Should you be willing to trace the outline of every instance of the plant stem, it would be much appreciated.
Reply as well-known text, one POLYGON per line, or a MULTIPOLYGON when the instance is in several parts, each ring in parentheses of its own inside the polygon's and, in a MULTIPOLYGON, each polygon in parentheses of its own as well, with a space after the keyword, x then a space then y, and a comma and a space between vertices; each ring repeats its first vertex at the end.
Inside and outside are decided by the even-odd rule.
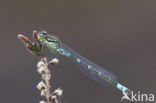
POLYGON ((48 63, 46 58, 44 57, 41 58, 41 60, 46 64, 46 68, 45 66, 46 70, 45 74, 46 78, 44 79, 47 87, 46 90, 46 98, 48 103, 52 103, 50 93, 50 87, 51 89, 50 80, 50 74, 51 76, 50 71, 48 67, 48 63))

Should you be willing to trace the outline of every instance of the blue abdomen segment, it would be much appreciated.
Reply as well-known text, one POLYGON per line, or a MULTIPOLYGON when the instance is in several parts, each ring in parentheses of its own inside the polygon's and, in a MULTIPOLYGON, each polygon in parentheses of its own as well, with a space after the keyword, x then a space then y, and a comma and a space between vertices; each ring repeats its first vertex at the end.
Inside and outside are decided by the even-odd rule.
POLYGON ((130 90, 124 86, 119 83, 118 82, 116 87, 123 92, 128 93, 130 92, 130 90))
POLYGON ((57 49, 59 53, 65 55, 69 57, 71 54, 63 49, 62 48, 58 48, 60 49, 57 49))

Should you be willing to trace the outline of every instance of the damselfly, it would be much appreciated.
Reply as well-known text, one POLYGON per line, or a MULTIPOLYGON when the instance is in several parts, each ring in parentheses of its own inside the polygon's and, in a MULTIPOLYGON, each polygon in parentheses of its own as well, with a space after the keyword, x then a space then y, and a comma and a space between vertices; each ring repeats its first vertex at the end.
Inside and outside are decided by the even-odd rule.
POLYGON ((85 58, 81 56, 77 53, 62 43, 57 37, 49 35, 47 35, 47 33, 43 31, 38 34, 38 39, 47 46, 50 50, 54 50, 60 54, 65 56, 71 59, 77 63, 81 66, 79 69, 90 78, 100 83, 101 84, 106 85, 104 84, 109 84, 116 87, 117 88, 123 92, 127 94, 129 94, 131 92, 130 89, 127 88, 119 83, 116 76, 112 73, 105 69, 97 65, 85 58))

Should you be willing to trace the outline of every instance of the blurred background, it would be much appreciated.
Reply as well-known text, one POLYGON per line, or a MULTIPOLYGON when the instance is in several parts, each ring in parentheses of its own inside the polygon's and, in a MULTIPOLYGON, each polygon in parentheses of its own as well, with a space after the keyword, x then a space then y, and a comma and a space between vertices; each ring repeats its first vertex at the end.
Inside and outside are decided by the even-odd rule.
MULTIPOLYGON (((105 67, 117 75, 120 83, 126 86, 135 92, 139 91, 142 93, 151 93, 156 94, 156 84, 155 80, 156 76, 156 23, 156 0, 67 0, 63 1, 57 0, 1 0, 0 3, 0 73, 0 103, 37 103, 41 100, 40 96, 40 92, 36 89, 36 85, 40 82, 40 76, 36 70, 36 65, 39 60, 40 59, 28 53, 24 46, 17 38, 17 34, 21 33, 30 38, 33 30, 46 30, 49 34, 53 34, 59 38, 64 43, 85 57, 99 65, 105 67)), ((64 91, 62 102, 63 103, 119 103, 123 94, 115 88, 107 88, 95 82, 84 75, 78 70, 76 65, 72 63, 69 59, 62 57, 59 64, 54 68, 52 70, 52 90, 61 87, 64 91)))

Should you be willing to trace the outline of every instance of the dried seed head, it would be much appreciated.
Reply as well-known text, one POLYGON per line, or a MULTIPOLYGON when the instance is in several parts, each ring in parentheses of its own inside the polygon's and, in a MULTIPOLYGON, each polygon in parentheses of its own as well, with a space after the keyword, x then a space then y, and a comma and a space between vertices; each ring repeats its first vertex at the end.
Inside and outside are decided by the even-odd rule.
POLYGON ((46 65, 45 64, 43 61, 39 61, 37 64, 38 69, 39 68, 46 65))
POLYGON ((60 61, 56 58, 52 59, 50 62, 49 60, 49 64, 55 65, 60 61))
POLYGON ((37 70, 39 74, 45 74, 46 72, 46 70, 44 66, 42 66, 37 69, 37 70))
POLYGON ((51 97, 52 103, 59 103, 58 99, 57 101, 57 96, 53 96, 51 97))
POLYGON ((42 81, 37 85, 37 89, 41 90, 39 91, 45 90, 46 86, 46 84, 42 81))
POLYGON ((59 88, 53 92, 53 95, 62 96, 63 92, 63 90, 59 88))
POLYGON ((46 96, 46 93, 48 93, 44 90, 42 90, 40 94, 42 96, 46 96))
POLYGON ((51 74, 42 74, 42 79, 45 80, 50 80, 51 76, 51 74))
POLYGON ((45 101, 41 101, 38 103, 48 103, 45 101))

